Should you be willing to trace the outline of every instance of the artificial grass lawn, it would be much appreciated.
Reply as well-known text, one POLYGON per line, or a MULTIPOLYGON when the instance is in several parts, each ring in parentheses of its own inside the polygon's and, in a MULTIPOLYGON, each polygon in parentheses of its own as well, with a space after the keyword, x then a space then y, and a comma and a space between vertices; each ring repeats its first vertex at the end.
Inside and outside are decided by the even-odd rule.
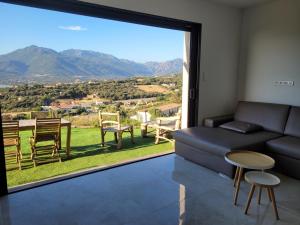
MULTIPOLYGON (((171 151, 173 148, 172 144, 168 142, 163 142, 157 145, 154 144, 154 138, 141 138, 139 129, 135 129, 135 144, 132 144, 127 133, 123 135, 123 148, 117 151, 116 146, 108 146, 102 147, 100 144, 100 132, 98 128, 72 128, 71 143, 71 154, 70 158, 66 158, 65 149, 66 129, 62 129, 62 148, 60 151, 62 159, 62 163, 56 162, 52 162, 45 164, 41 164, 34 168, 31 160, 30 159, 30 150, 29 139, 31 132, 27 131, 21 132, 21 141, 23 157, 21 171, 11 167, 16 167, 16 164, 7 165, 7 174, 8 186, 10 187, 40 180, 77 171, 84 169, 100 166, 111 165, 124 161, 155 154, 167 152, 171 151)), ((108 133, 105 140, 113 143, 114 138, 112 133, 108 133)))

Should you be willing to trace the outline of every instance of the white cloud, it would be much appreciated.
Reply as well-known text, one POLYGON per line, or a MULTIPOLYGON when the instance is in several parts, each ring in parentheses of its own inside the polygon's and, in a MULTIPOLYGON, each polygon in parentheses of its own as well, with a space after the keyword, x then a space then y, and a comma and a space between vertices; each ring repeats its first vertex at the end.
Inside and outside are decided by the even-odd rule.
POLYGON ((77 25, 74 26, 60 26, 57 28, 65 30, 78 31, 85 31, 88 29, 77 25))

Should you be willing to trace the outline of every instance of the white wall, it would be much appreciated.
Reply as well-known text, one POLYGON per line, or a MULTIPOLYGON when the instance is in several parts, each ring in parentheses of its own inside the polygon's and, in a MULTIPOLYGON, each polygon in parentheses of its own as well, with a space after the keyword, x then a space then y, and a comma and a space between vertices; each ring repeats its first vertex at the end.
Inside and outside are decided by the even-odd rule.
POLYGON ((208 2, 201 0, 109 0, 84 0, 86 1, 114 7, 167 17, 174 18, 201 23, 202 27, 201 69, 200 93, 199 112, 199 122, 204 117, 218 115, 232 112, 235 106, 237 98, 237 80, 239 52, 239 47, 241 15, 241 10, 231 7, 215 3, 208 2))
POLYGON ((300 105, 300 0, 277 0, 272 2, 255 7, 250 8, 245 10, 243 19, 240 79, 239 97, 241 100, 260 101, 296 105, 300 105), (282 80, 290 80, 296 82, 294 87, 274 85, 274 81, 280 81, 282 80))

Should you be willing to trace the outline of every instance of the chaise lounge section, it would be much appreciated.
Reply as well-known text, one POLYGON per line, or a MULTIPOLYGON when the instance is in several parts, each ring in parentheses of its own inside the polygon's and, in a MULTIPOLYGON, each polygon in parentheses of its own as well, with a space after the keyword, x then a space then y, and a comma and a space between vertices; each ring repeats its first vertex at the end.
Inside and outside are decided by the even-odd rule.
POLYGON ((175 148, 175 153, 189 160, 230 177, 234 177, 235 168, 224 160, 224 155, 228 152, 236 150, 251 150, 265 153, 274 157, 277 167, 285 173, 300 179, 300 108, 286 105, 277 104, 241 101, 238 104, 235 114, 231 117, 225 116, 205 119, 204 126, 183 129, 174 133, 174 137, 176 141, 175 148), (256 128, 251 130, 247 128, 256 128))

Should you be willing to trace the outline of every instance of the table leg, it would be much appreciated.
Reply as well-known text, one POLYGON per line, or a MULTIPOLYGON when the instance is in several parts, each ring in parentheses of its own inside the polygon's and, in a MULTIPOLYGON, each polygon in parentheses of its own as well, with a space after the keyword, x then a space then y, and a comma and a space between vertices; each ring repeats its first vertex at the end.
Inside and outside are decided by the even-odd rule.
POLYGON ((234 185, 235 188, 236 186, 236 184, 239 172, 240 168, 241 167, 237 167, 236 170, 233 183, 234 185))
POLYGON ((245 212, 243 213, 247 214, 249 208, 252 198, 253 194, 255 190, 255 186, 256 185, 252 184, 251 189, 249 193, 247 202, 245 210, 245 212))
POLYGON ((67 132, 66 147, 66 154, 68 158, 70 155, 70 150, 71 136, 71 125, 70 123, 67 127, 67 132))
POLYGON ((240 167, 238 176, 237 180, 237 184, 235 189, 234 200, 234 205, 238 204, 237 203, 237 200, 240 187, 241 178, 243 173, 243 168, 241 168, 240 167))
POLYGON ((269 188, 266 188, 268 193, 269 200, 272 201, 270 190, 269 188))
POLYGON ((261 198, 262 188, 260 185, 258 194, 257 198, 257 202, 260 206, 261 198))
POLYGON ((62 143, 61 138, 61 130, 60 128, 59 134, 58 147, 59 151, 61 148, 61 141, 62 143))
POLYGON ((268 187, 269 191, 270 189, 271 200, 272 198, 272 203, 275 214, 277 220, 279 220, 279 217, 276 203, 275 198, 275 196, 274 191, 272 187, 268 187))

